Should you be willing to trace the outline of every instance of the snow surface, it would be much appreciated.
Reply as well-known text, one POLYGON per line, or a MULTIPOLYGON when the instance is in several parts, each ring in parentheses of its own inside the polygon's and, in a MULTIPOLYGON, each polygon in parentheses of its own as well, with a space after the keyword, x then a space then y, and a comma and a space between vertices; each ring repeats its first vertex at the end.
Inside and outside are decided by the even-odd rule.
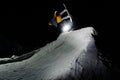
MULTIPOLYGON (((94 39, 91 34, 94 34, 94 29, 91 27, 86 27, 88 28, 83 28, 79 30, 68 32, 63 33, 59 36, 57 40, 52 42, 44 47, 37 51, 30 57, 26 59, 18 61, 13 59, 14 60, 10 63, 2 64, 0 66, 0 80, 51 80, 64 79, 69 80, 75 78, 73 79, 79 80, 77 79, 86 80, 91 80, 91 78, 95 76, 96 79, 94 80, 100 80, 98 79, 102 77, 102 74, 104 76, 106 69, 106 68, 98 58, 97 54, 97 50, 94 43, 94 39), (100 74, 101 76, 99 76, 100 74)), ((102 80, 104 80, 103 78, 102 80)), ((6 62, 6 59, 5 60, 6 62)))

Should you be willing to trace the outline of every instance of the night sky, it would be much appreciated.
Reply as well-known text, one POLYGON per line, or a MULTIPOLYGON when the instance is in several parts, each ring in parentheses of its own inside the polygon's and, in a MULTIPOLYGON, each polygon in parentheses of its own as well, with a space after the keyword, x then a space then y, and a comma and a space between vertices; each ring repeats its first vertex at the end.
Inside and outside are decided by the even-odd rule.
POLYGON ((27 7, 22 7, 22 6, 11 8, 0 8, 0 57, 9 57, 13 55, 13 54, 18 55, 20 55, 26 53, 44 46, 45 45, 50 42, 56 40, 59 35, 59 34, 56 29, 56 28, 48 26, 48 23, 51 19, 55 10, 59 10, 63 2, 65 3, 67 7, 75 22, 75 25, 78 27, 75 29, 78 29, 89 26, 93 26, 96 30, 98 32, 98 36, 95 37, 96 41, 96 44, 99 51, 106 55, 108 55, 109 58, 114 60, 115 62, 118 60, 117 53, 115 53, 115 43, 114 43, 110 41, 115 41, 115 35, 112 33, 111 33, 114 29, 110 27, 106 24, 106 10, 104 1, 100 0, 101 1, 87 0, 48 0, 35 4, 39 6, 35 8, 27 7), (114 36, 113 40, 112 38, 111 40, 111 36, 114 36))

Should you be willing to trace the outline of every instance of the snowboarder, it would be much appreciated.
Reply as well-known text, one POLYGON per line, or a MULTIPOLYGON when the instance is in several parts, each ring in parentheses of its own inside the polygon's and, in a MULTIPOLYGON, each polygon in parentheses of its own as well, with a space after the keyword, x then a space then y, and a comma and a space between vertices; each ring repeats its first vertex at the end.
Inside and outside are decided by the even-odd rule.
POLYGON ((63 4, 64 8, 65 9, 61 12, 59 14, 57 10, 56 12, 55 10, 54 15, 52 19, 49 23, 49 26, 53 26, 58 27, 58 24, 62 23, 63 21, 69 19, 72 24, 72 19, 65 5, 66 4, 63 4), (64 17, 61 16, 64 14, 66 13, 68 14, 64 17))

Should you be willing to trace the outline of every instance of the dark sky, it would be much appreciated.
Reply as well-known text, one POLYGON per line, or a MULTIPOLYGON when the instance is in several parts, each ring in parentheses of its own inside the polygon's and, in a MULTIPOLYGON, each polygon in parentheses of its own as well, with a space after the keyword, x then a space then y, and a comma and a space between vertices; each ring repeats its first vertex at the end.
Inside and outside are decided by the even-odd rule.
POLYGON ((109 43, 108 40, 110 37, 108 33, 110 32, 110 27, 108 32, 105 31, 109 28, 107 27, 105 27, 105 5, 104 1, 100 0, 101 1, 89 0, 46 0, 48 1, 43 1, 37 4, 37 3, 35 4, 39 6, 35 8, 27 7, 23 7, 21 5, 18 9, 18 7, 10 8, 1 8, 0 11, 1 12, 0 15, 0 40, 1 38, 0 47, 0 55, 3 56, 15 54, 17 53, 17 55, 20 54, 28 52, 40 47, 41 47, 50 42, 56 39, 58 36, 59 35, 54 27, 49 27, 48 24, 53 15, 54 10, 59 10, 59 9, 63 2, 65 3, 70 13, 73 17, 79 30, 81 27, 92 26, 98 31, 99 34, 98 39, 97 37, 99 43, 98 44, 101 51, 105 50, 107 52, 112 52, 108 49, 107 51, 105 47, 108 47, 109 43), (106 37, 107 35, 107 39, 106 37), (101 44, 102 43, 104 44, 101 44))

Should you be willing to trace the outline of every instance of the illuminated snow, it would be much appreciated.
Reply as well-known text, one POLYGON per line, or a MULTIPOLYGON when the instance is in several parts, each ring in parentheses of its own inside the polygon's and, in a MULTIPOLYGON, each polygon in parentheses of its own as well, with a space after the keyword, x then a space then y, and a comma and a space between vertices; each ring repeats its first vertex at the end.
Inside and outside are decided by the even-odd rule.
MULTIPOLYGON (((99 61, 97 57, 97 51, 94 42, 94 40, 91 34, 93 34, 93 30, 95 30, 91 27, 86 27, 88 28, 83 28, 79 30, 68 32, 70 33, 63 33, 59 36, 57 40, 48 44, 35 54, 31 57, 28 59, 18 62, 11 63, 5 64, 0 65, 0 80, 50 80, 48 79, 52 80, 61 78, 65 78, 69 75, 71 75, 77 77, 79 74, 79 77, 84 69, 84 76, 85 72, 88 77, 85 78, 90 78, 91 73, 92 73, 94 69, 98 75, 98 70, 103 71, 105 71, 101 69, 102 65, 101 63, 99 66, 99 61), (95 66, 97 65, 98 67, 95 66)), ((87 80, 89 79, 85 79, 87 80)), ((95 72, 94 73, 95 75, 95 72)))

